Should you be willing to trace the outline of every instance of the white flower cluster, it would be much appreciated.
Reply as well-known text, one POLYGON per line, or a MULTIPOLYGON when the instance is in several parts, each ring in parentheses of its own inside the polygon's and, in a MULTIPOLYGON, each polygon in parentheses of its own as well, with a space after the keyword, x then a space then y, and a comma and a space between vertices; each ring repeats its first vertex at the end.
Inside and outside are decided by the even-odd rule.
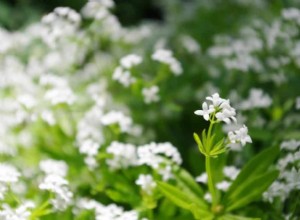
POLYGON ((41 190, 45 190, 49 191, 54 194, 55 198, 51 199, 51 203, 53 206, 54 210, 62 211, 66 209, 68 206, 72 204, 73 198, 73 194, 69 189, 68 185, 69 185, 68 181, 64 178, 67 173, 67 165, 65 162, 61 161, 50 160, 40 161, 40 166, 42 171, 44 171, 46 175, 42 182, 38 185, 41 190))
POLYGON ((135 183, 141 187, 143 191, 144 192, 150 195, 152 194, 154 189, 155 189, 156 185, 155 181, 154 181, 152 176, 148 174, 140 174, 138 178, 135 183))
POLYGON ((97 20, 100 20, 104 18, 109 15, 109 11, 108 10, 113 7, 114 7, 114 2, 111 0, 89 0, 82 10, 82 14, 87 18, 93 18, 97 20))
POLYGON ((130 144, 126 144, 115 141, 114 141, 107 147, 106 152, 112 155, 114 157, 106 160, 107 165, 113 170, 120 169, 125 169, 131 166, 136 166, 138 163, 136 148, 134 145, 130 144))
MULTIPOLYGON (((205 98, 211 103, 204 102, 202 105, 203 110, 196 110, 194 113, 197 115, 203 116, 204 119, 208 121, 208 120, 212 123, 220 122, 222 121, 228 124, 232 122, 236 122, 236 112, 234 108, 230 106, 230 101, 225 99, 221 98, 217 92, 210 97, 210 96, 205 98)), ((251 137, 248 134, 248 129, 244 124, 243 127, 239 128, 238 130, 232 131, 229 132, 228 135, 230 143, 234 144, 236 143, 240 143, 244 146, 248 141, 248 143, 252 143, 251 137)))
POLYGON ((251 54, 262 49, 263 47, 263 43, 261 39, 253 33, 248 31, 243 39, 241 39, 234 41, 223 36, 216 39, 217 42, 222 42, 221 45, 214 46, 208 49, 208 53, 211 57, 218 58, 223 58, 223 63, 226 68, 230 70, 238 70, 242 72, 246 72, 253 69, 256 70, 261 70, 261 65, 258 59, 251 54))
POLYGON ((283 9, 282 14, 283 19, 288 20, 294 21, 298 23, 300 26, 300 10, 297 8, 285 8, 287 9, 283 9))
POLYGON ((101 117, 101 121, 103 125, 108 126, 113 124, 117 124, 122 132, 125 133, 130 133, 132 126, 133 123, 131 118, 130 117, 125 115, 123 112, 119 111, 111 111, 105 114, 101 117))
POLYGON ((177 76, 182 74, 183 72, 182 67, 180 63, 177 59, 174 58, 173 53, 171 50, 163 49, 158 49, 153 53, 151 57, 152 59, 168 65, 169 66, 171 71, 177 76))
POLYGON ((3 220, 28 220, 30 217, 31 213, 31 209, 35 208, 35 204, 33 202, 29 201, 28 201, 23 204, 17 207, 18 208, 13 208, 6 204, 3 204, 2 206, 2 210, 0 210, 0 219, 3 220))
POLYGON ((294 190, 300 190, 300 140, 289 140, 281 142, 281 149, 285 154, 278 160, 277 164, 277 168, 280 172, 278 179, 269 187, 268 191, 264 193, 264 199, 272 202, 275 198, 279 198, 283 203, 288 197, 289 199, 290 193, 294 190))
POLYGON ((45 26, 43 27, 45 28, 42 33, 43 39, 49 46, 54 47, 55 45, 55 41, 56 41, 63 38, 64 37, 74 34, 80 24, 81 20, 81 17, 77 12, 70 8, 66 7, 59 7, 54 10, 54 12, 48 14, 43 17, 42 22, 45 26))
POLYGON ((211 104, 207 104, 205 101, 202 105, 203 110, 196 110, 194 113, 197 115, 203 116, 203 117, 206 121, 211 120, 211 116, 215 115, 216 119, 219 121, 223 121, 228 124, 232 121, 236 121, 235 115, 236 115, 235 109, 230 106, 230 102, 231 101, 220 98, 219 94, 215 93, 210 97, 206 97, 206 99, 210 101, 211 104))
POLYGON ((165 181, 173 177, 172 172, 172 163, 180 165, 182 161, 181 157, 178 151, 172 144, 168 143, 155 143, 153 142, 149 144, 140 146, 137 147, 131 144, 126 144, 114 141, 107 148, 106 152, 112 155, 112 158, 105 160, 112 170, 124 168, 127 168, 131 166, 139 166, 146 165, 157 171, 161 175, 163 180, 165 181), (168 157, 171 160, 167 160, 168 157))
POLYGON ((6 191, 8 190, 8 186, 9 186, 14 183, 17 183, 21 175, 19 171, 13 166, 8 164, 0 164, 0 200, 4 199, 6 191))
MULTIPOLYGON (((138 220, 138 213, 135 211, 126 211, 121 207, 118 206, 114 204, 111 204, 106 206, 94 200, 86 199, 80 199, 77 203, 78 208, 81 210, 94 210, 95 212, 95 220, 138 220)), ((142 219, 145 220, 147 219, 142 219)))
POLYGON ((89 168, 93 169, 97 167, 96 155, 97 155, 99 149, 105 140, 102 130, 103 124, 102 126, 101 118, 103 115, 102 105, 95 104, 91 109, 86 112, 81 120, 80 119, 77 128, 76 141, 80 152, 86 156, 85 161, 89 168))
POLYGON ((44 98, 49 101, 52 105, 64 104, 71 105, 75 102, 76 98, 76 97, 74 93, 68 84, 67 80, 61 77, 53 75, 54 74, 45 74, 40 77, 40 79, 39 84, 47 88, 44 98))
POLYGON ((200 52, 201 50, 200 44, 193 38, 191 36, 187 35, 183 35, 182 37, 181 35, 181 41, 183 46, 188 52, 192 54, 196 54, 200 52))
POLYGON ((130 70, 133 67, 140 64, 141 63, 143 59, 139 56, 135 54, 130 54, 126 56, 122 58, 121 57, 120 64, 122 66, 118 66, 115 70, 113 74, 112 78, 117 81, 125 87, 128 87, 137 80, 132 76, 130 70))
POLYGON ((284 150, 290 151, 294 151, 298 149, 300 149, 300 140, 290 139, 292 140, 283 141, 280 146, 281 149, 284 150))
POLYGON ((161 99, 160 98, 158 94, 159 92, 159 87, 157 86, 152 86, 148 88, 143 88, 142 90, 142 94, 144 97, 144 101, 147 105, 148 104, 155 102, 157 102, 161 99))
POLYGON ((231 130, 228 134, 229 139, 231 143, 240 143, 244 146, 247 143, 252 143, 252 139, 251 138, 248 134, 248 129, 244 124, 241 128, 232 132, 231 130))
POLYGON ((257 108, 265 108, 269 107, 272 103, 272 99, 271 98, 268 94, 264 94, 264 91, 261 89, 252 88, 250 91, 250 94, 248 98, 240 103, 239 108, 239 109, 246 110, 257 108))

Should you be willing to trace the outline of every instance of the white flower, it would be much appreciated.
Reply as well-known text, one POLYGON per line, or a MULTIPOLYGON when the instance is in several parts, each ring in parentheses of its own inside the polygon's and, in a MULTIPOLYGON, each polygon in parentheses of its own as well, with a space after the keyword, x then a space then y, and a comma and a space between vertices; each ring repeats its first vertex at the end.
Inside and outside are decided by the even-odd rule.
POLYGON ((217 107, 222 104, 225 100, 221 98, 220 97, 218 93, 213 94, 210 98, 210 96, 206 97, 207 100, 211 101, 214 107, 217 107))
POLYGON ((106 150, 107 153, 112 154, 113 158, 109 159, 106 160, 106 162, 110 168, 114 170, 119 169, 124 169, 130 166, 134 166, 138 164, 138 160, 137 156, 136 147, 133 145, 129 144, 125 144, 115 141, 113 141, 108 147, 106 150))
POLYGON ((156 186, 156 183, 154 181, 152 176, 148 174, 147 175, 143 174, 140 174, 138 178, 135 183, 140 186, 141 186, 142 190, 148 194, 152 194, 153 190, 156 186))
POLYGON ((85 140, 80 144, 79 149, 80 153, 83 154, 90 156, 96 156, 98 152, 98 151, 101 146, 98 142, 94 141, 91 139, 87 139, 85 140))
POLYGON ((102 116, 100 120, 101 120, 102 124, 107 126, 113 124, 118 124, 122 132, 126 133, 130 132, 132 125, 132 119, 124 114, 123 112, 119 111, 111 111, 106 114, 102 116))
POLYGON ((64 161, 60 161, 51 159, 49 159, 41 161, 39 165, 41 170, 47 174, 53 174, 58 175, 63 177, 66 176, 68 170, 68 166, 67 165, 64 161))
POLYGON ((181 37, 181 40, 184 47, 188 52, 192 54, 196 54, 200 52, 201 48, 197 41, 193 38, 191 36, 185 35, 181 37))
POLYGON ((202 183, 207 183, 208 179, 208 177, 207 173, 202 173, 200 176, 196 177, 196 181, 202 183))
POLYGON ((225 168, 224 166, 223 172, 225 176, 232 180, 234 180, 237 176, 239 174, 240 170, 233 166, 226 166, 225 168))
POLYGON ((216 113, 216 117, 219 121, 223 121, 228 124, 232 121, 236 122, 236 118, 235 117, 236 113, 235 109, 230 106, 229 100, 223 100, 219 107, 221 110, 221 111, 216 113))
POLYGON ((142 93, 144 97, 144 100, 146 104, 149 104, 153 102, 158 102, 160 98, 158 95, 159 91, 159 87, 157 86, 153 86, 149 88, 144 88, 142 89, 142 93))
POLYGON ((41 114, 41 116, 42 120, 43 120, 48 123, 48 124, 52 126, 55 125, 56 121, 54 116, 52 112, 48 110, 44 110, 41 114))
POLYGON ((131 76, 131 73, 129 71, 125 71, 121 68, 123 67, 117 67, 114 71, 112 78, 116 81, 123 85, 124 87, 128 87, 135 82, 136 82, 136 81, 135 77, 131 76))
POLYGON ((64 210, 71 204, 73 200, 72 199, 73 195, 71 191, 68 188, 68 181, 61 176, 54 174, 50 174, 45 177, 45 179, 39 184, 39 188, 42 190, 47 190, 54 193, 55 197, 51 200, 52 205, 55 210, 64 210))
POLYGON ((202 105, 202 110, 196 110, 194 113, 197 115, 203 116, 203 118, 207 121, 208 121, 211 113, 215 111, 214 107, 211 105, 208 106, 208 105, 205 101, 202 105))
POLYGON ((166 64, 169 65, 169 66, 171 70, 176 76, 181 75, 183 71, 181 65, 178 60, 176 60, 173 56, 173 55, 172 51, 164 49, 158 49, 153 53, 151 57, 152 59, 166 64))
POLYGON ((215 113, 215 118, 216 116, 217 121, 223 121, 228 124, 232 121, 236 122, 236 113, 235 109, 230 106, 230 104, 229 100, 226 100, 220 97, 218 93, 216 93, 211 96, 206 97, 206 99, 211 102, 208 104, 207 102, 203 102, 202 106, 203 110, 197 110, 194 112, 196 115, 200 115, 204 117, 205 120, 210 120, 211 113, 215 113))
POLYGON ((52 105, 57 105, 63 103, 70 105, 74 103, 76 98, 73 92, 70 88, 66 87, 64 88, 54 88, 47 91, 45 95, 45 99, 50 101, 52 105))
POLYGON ((228 181, 224 181, 220 182, 216 184, 217 189, 224 191, 227 191, 230 186, 231 182, 230 184, 228 181))
POLYGON ((130 54, 126 56, 122 58, 121 58, 120 62, 122 67, 129 69, 132 67, 137 65, 141 63, 142 61, 142 57, 139 56, 135 54, 130 54))
POLYGON ((167 166, 163 168, 159 168, 158 171, 158 172, 162 177, 163 181, 166 181, 172 178, 173 178, 172 167, 169 165, 167 165, 167 166))
POLYGON ((272 99, 271 98, 268 94, 264 94, 264 91, 260 89, 252 88, 250 91, 249 97, 245 100, 240 103, 239 108, 245 110, 257 108, 265 108, 269 107, 272 103, 272 99))
POLYGON ((8 204, 4 204, 2 205, 2 209, 0 212, 0 219, 3 220, 28 220, 31 214, 30 208, 31 209, 33 209, 35 206, 36 205, 32 202, 28 201, 16 208, 11 208, 8 204))
POLYGON ((6 164, 0 164, 0 183, 5 183, 9 184, 17 182, 21 174, 19 172, 16 168, 10 165, 6 164))
POLYGON ((296 106, 295 106, 298 111, 300 108, 300 96, 296 98, 296 106))
POLYGON ((206 193, 204 196, 204 199, 209 202, 212 202, 212 197, 210 193, 206 193))
POLYGON ((250 143, 252 143, 252 139, 251 138, 248 134, 248 129, 244 124, 243 127, 233 132, 229 132, 228 135, 229 139, 231 143, 240 143, 244 146, 247 142, 250 143))

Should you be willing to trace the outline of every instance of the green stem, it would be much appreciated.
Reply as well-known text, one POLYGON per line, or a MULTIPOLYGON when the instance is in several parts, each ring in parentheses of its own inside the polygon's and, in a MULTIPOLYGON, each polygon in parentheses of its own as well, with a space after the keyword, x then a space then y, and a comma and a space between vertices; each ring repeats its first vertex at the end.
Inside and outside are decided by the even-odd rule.
POLYGON ((214 207, 215 206, 217 201, 217 198, 216 191, 213 179, 211 165, 211 158, 210 156, 206 156, 205 159, 206 159, 205 162, 206 171, 208 178, 208 185, 209 191, 211 195, 212 199, 212 203, 214 207))

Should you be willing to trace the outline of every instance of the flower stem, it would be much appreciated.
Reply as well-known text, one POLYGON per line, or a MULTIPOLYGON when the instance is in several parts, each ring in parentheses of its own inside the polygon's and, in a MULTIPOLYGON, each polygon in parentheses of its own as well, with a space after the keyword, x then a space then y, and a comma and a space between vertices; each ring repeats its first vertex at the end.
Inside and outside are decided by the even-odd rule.
POLYGON ((206 156, 205 159, 205 161, 206 165, 205 163, 206 172, 208 176, 208 185, 209 191, 210 193, 212 198, 212 202, 213 206, 215 206, 217 201, 217 198, 216 191, 213 178, 212 173, 211 162, 211 158, 210 156, 206 156))

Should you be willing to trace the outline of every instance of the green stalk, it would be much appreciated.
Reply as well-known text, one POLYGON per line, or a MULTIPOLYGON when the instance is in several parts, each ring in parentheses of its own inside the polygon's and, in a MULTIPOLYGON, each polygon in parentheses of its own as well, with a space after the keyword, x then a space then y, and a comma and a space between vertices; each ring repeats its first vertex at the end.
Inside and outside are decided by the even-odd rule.
POLYGON ((215 206, 217 201, 217 198, 216 191, 213 179, 211 165, 211 158, 210 156, 206 156, 205 159, 205 164, 206 172, 208 176, 208 185, 209 191, 210 193, 212 198, 212 202, 213 206, 215 206))

